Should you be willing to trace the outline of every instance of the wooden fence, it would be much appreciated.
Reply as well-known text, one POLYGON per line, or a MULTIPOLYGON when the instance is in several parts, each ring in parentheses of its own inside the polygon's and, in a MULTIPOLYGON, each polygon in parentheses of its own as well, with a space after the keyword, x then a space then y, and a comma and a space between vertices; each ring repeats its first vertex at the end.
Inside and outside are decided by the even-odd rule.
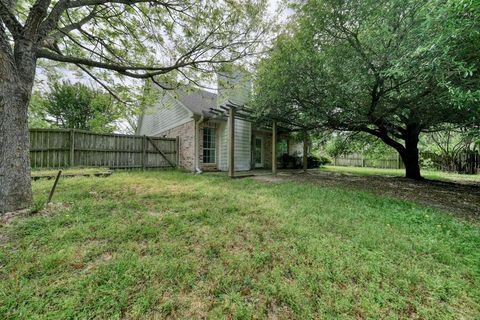
MULTIPOLYGON (((437 170, 463 173, 474 174, 480 172, 480 153, 477 151, 459 153, 455 158, 447 158, 433 153, 423 152, 420 154, 420 158, 424 161, 428 159, 432 162, 428 165, 437 170)), ((402 160, 399 158, 383 159, 366 159, 358 154, 352 154, 335 158, 334 163, 337 166, 371 167, 374 168, 399 169, 404 169, 405 167, 402 160)))
POLYGON ((116 134, 100 134, 80 130, 58 129, 30 129, 30 156, 32 168, 64 168, 77 166, 100 167, 108 167, 113 169, 128 168, 161 168, 176 167, 178 163, 178 139, 116 134))
POLYGON ((337 166, 342 166, 365 167, 378 168, 391 169, 404 169, 405 167, 402 160, 399 157, 387 159, 367 159, 361 156, 362 155, 349 155, 338 157, 334 159, 334 164, 337 166))
POLYGON ((425 159, 429 159, 431 166, 437 170, 448 171, 471 174, 475 174, 480 172, 480 153, 477 151, 466 151, 458 154, 453 157, 450 157, 429 152, 421 152, 421 158, 425 159))

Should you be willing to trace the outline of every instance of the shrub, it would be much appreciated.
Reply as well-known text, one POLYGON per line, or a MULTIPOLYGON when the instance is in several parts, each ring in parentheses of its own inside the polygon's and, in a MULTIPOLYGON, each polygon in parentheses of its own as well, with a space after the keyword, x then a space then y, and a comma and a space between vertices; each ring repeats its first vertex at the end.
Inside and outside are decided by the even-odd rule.
MULTIPOLYGON (((287 154, 282 154, 278 159, 279 164, 279 168, 286 169, 299 169, 303 168, 303 156, 295 156, 287 154)), ((307 168, 317 168, 323 165, 330 163, 330 159, 326 157, 319 157, 311 155, 307 157, 307 168)))
POLYGON ((279 167, 285 169, 290 169, 299 168, 301 165, 301 160, 299 164, 298 159, 300 157, 296 157, 288 154, 282 154, 279 158, 279 167))
POLYGON ((331 164, 332 162, 330 158, 325 156, 321 156, 319 157, 320 165, 321 166, 331 164))

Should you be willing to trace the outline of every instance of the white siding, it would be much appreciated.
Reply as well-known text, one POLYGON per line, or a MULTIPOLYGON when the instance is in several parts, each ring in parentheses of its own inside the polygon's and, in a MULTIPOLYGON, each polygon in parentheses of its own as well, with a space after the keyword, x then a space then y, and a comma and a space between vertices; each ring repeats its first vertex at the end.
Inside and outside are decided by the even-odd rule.
POLYGON ((235 72, 228 75, 218 74, 218 87, 217 106, 223 105, 230 101, 236 104, 241 105, 247 104, 249 102, 251 93, 252 83, 247 73, 241 72, 235 72))
MULTIPOLYGON (((235 119, 235 170, 240 171, 246 171, 251 169, 251 123, 243 120, 235 119)), ((226 123, 219 127, 220 146, 219 155, 219 170, 224 171, 228 171, 228 147, 229 141, 228 124, 226 123)))
POLYGON ((175 127, 182 125, 192 120, 192 113, 187 109, 169 93, 164 93, 156 105, 146 110, 140 127, 139 134, 152 136, 157 135, 175 127))
POLYGON ((251 123, 243 120, 236 119, 235 122, 235 170, 251 170, 251 123))
POLYGON ((218 130, 219 142, 219 149, 218 156, 219 154, 218 165, 218 169, 221 171, 227 171, 228 169, 228 125, 227 123, 223 123, 219 126, 218 130))

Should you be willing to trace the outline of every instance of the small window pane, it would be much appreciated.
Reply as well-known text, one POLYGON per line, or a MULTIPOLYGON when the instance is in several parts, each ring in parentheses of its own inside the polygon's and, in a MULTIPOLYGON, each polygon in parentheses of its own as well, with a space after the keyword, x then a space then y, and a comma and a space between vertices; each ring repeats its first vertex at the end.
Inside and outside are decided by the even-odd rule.
POLYGON ((203 163, 215 163, 216 161, 216 142, 215 129, 213 128, 204 128, 203 131, 203 163))

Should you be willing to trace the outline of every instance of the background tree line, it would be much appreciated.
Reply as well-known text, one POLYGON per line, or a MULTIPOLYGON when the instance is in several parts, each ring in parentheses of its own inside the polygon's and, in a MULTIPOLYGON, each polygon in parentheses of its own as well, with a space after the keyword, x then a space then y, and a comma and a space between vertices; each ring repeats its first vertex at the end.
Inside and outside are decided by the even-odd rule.
POLYGON ((49 79, 48 86, 34 92, 29 105, 29 128, 55 128, 78 129, 100 133, 110 133, 117 132, 129 134, 134 134, 137 127, 138 117, 146 106, 152 105, 159 96, 159 91, 154 89, 152 82, 146 80, 140 93, 134 92, 129 93, 129 103, 119 99, 107 91, 92 85, 80 82, 72 83, 67 80, 49 79))
MULTIPOLYGON (((420 135, 419 144, 419 153, 420 157, 419 164, 422 169, 431 169, 456 172, 461 173, 475 173, 474 163, 468 163, 475 160, 475 154, 479 154, 480 148, 480 132, 479 128, 472 128, 453 128, 431 133, 424 133, 420 135)), ((398 153, 392 148, 384 143, 377 137, 364 133, 341 132, 337 131, 331 132, 326 131, 313 137, 314 154, 320 157, 326 157, 330 163, 334 162, 335 158, 342 157, 362 157, 369 160, 393 160, 398 157, 398 153)))
POLYGON ((68 82, 56 82, 51 85, 49 92, 35 92, 32 97, 30 104, 29 126, 32 128, 66 128, 86 130, 94 132, 107 133, 114 132, 117 128, 115 123, 123 118, 123 111, 121 106, 114 100, 110 94, 98 90, 81 83, 72 84, 68 82))

